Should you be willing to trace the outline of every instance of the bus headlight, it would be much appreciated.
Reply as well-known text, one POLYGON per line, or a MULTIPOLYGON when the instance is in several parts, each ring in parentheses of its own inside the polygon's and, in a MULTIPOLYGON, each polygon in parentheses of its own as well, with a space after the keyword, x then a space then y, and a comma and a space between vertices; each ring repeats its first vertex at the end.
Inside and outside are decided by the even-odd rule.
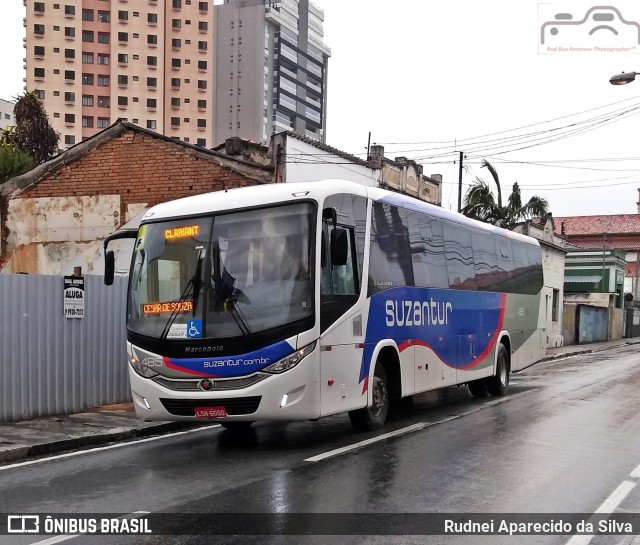
POLYGON ((158 373, 139 359, 134 349, 132 347, 131 352, 131 356, 129 362, 137 374, 145 378, 151 378, 159 374, 158 373))
POLYGON ((288 356, 263 369, 263 371, 276 374, 285 372, 296 366, 300 361, 314 350, 317 342, 314 342, 288 356))

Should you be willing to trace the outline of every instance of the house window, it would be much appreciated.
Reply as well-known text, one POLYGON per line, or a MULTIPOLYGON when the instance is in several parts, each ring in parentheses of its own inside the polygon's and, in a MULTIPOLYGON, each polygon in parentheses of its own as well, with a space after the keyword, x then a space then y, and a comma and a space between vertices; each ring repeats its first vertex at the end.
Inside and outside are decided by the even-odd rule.
POLYGON ((553 289, 552 308, 552 321, 558 321, 559 315, 559 308, 560 300, 559 295, 560 293, 558 289, 553 289))

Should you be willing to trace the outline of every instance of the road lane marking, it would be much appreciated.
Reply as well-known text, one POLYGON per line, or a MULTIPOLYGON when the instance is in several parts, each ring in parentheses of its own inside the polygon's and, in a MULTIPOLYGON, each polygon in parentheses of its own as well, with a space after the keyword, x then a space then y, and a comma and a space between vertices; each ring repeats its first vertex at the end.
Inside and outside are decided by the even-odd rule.
POLYGON ((500 404, 536 390, 530 390, 523 392, 493 400, 482 405, 458 414, 449 416, 433 422, 421 422, 387 433, 368 439, 329 451, 304 459, 303 461, 313 463, 344 454, 378 442, 384 441, 390 438, 396 437, 419 431, 426 428, 438 425, 455 420, 493 406, 500 404))
POLYGON ((147 438, 132 441, 128 441, 112 445, 81 450, 48 457, 31 460, 3 466, 0 466, 0 471, 27 466, 44 462, 72 457, 90 453, 104 451, 127 446, 160 440, 166 438, 172 437, 204 431, 221 426, 218 424, 211 425, 184 431, 170 433, 163 435, 147 438))
MULTIPOLYGON (((53 545, 79 537, 82 535, 106 535, 104 534, 66 534, 54 536, 31 544, 29 545, 53 545)), ((147 511, 137 511, 115 518, 122 519, 136 519, 151 513, 147 511)))

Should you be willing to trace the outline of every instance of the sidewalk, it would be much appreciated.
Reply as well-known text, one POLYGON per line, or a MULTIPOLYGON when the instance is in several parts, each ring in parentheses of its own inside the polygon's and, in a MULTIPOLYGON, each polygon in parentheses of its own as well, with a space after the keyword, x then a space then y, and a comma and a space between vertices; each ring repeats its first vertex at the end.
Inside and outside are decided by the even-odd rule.
MULTIPOLYGON (((173 422, 144 422, 136 417, 131 403, 92 408, 82 413, 41 418, 13 423, 0 424, 0 464, 15 463, 31 458, 63 451, 70 451, 112 442, 187 429, 199 425, 198 423, 173 422)), ((576 354, 598 352, 630 344, 640 344, 640 338, 581 345, 575 345, 549 349, 544 362, 576 354)))

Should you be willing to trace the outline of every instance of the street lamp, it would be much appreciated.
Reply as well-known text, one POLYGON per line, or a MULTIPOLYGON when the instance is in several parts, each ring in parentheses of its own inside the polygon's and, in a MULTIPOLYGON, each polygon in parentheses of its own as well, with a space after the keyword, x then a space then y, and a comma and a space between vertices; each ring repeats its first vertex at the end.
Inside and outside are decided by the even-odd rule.
POLYGON ((635 80, 635 76, 639 73, 635 72, 624 73, 613 75, 609 80, 612 85, 624 85, 629 83, 635 80))

